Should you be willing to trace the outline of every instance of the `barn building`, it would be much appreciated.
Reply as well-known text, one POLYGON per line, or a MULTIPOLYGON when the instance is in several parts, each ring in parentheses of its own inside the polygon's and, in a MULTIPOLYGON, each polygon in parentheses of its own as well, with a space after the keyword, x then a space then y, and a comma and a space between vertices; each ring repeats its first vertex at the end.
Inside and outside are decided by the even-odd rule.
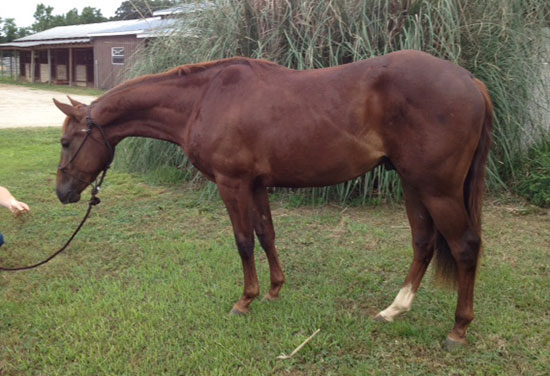
POLYGON ((4 51, 11 51, 11 57, 7 58, 0 56, 3 72, 15 78, 35 82, 92 87, 102 89, 110 89, 122 81, 122 74, 136 52, 152 38, 163 36, 171 32, 178 21, 173 15, 191 15, 198 11, 211 8, 211 3, 206 2, 196 4, 183 4, 178 7, 155 12, 154 17, 134 20, 112 21, 100 23, 65 26, 60 26, 18 39, 8 43, 0 44, 0 54, 4 55, 4 51))

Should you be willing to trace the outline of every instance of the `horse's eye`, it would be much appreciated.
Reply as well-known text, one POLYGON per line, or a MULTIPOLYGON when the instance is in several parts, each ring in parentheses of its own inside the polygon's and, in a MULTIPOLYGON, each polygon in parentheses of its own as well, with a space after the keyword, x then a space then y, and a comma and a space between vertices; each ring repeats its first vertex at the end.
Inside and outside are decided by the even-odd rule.
POLYGON ((61 144, 63 148, 68 148, 70 144, 70 143, 67 139, 61 138, 61 144))

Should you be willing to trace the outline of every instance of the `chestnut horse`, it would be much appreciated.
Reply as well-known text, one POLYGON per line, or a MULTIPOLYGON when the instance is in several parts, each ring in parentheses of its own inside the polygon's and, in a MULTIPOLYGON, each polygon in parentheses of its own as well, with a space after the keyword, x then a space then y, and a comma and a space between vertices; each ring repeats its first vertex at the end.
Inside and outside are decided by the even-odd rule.
POLYGON ((161 74, 148 75, 128 81, 112 89, 88 106, 71 100, 72 105, 53 101, 67 117, 63 125, 61 161, 57 176, 57 195, 62 203, 78 202, 81 193, 111 161, 114 148, 122 139, 131 136, 155 138, 178 144, 196 168, 217 186, 231 220, 244 274, 244 293, 231 312, 237 314, 248 312, 250 304, 260 293, 254 258, 254 232, 267 255, 270 271, 271 287, 265 299, 276 299, 285 280, 274 242, 275 236, 266 187, 307 187, 332 185, 360 176, 381 163, 394 168, 400 175, 404 191, 406 210, 412 231, 413 261, 403 285, 392 304, 377 315, 377 320, 392 321, 401 313, 408 311, 434 253, 440 274, 458 285, 458 299, 454 326, 446 340, 449 346, 465 344, 467 327, 473 319, 473 295, 476 269, 481 241, 481 203, 484 186, 486 160, 491 142, 492 105, 486 86, 466 70, 454 64, 417 51, 402 51, 332 68, 295 71, 270 62, 245 58, 235 58, 178 67, 161 74))

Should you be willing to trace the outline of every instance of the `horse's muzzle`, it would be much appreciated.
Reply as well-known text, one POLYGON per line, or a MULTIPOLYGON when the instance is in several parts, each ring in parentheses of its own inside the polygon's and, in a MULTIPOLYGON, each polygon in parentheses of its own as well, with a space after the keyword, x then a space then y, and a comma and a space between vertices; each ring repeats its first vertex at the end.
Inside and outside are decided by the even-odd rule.
POLYGON ((59 199, 61 203, 65 204, 78 202, 79 201, 81 197, 80 193, 77 192, 73 190, 64 191, 56 188, 56 192, 59 199))

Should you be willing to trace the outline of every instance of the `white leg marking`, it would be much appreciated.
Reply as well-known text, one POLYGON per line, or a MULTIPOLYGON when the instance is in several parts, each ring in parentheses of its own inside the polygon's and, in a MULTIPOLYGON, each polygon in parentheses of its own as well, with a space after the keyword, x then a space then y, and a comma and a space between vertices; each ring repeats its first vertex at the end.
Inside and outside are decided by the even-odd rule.
POLYGON ((410 310, 415 296, 415 294, 412 290, 412 285, 408 284, 402 288, 399 292, 391 305, 387 308, 379 313, 385 320, 390 322, 394 321, 395 317, 402 313, 410 310))

